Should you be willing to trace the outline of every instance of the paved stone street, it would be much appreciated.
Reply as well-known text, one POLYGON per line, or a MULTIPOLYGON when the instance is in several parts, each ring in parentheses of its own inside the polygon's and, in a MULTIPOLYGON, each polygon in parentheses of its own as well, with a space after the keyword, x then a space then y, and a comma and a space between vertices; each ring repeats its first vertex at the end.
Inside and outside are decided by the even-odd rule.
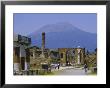
POLYGON ((68 68, 58 70, 58 68, 55 72, 54 70, 55 75, 87 75, 89 73, 86 73, 84 69, 80 68, 76 68, 66 67, 68 68))

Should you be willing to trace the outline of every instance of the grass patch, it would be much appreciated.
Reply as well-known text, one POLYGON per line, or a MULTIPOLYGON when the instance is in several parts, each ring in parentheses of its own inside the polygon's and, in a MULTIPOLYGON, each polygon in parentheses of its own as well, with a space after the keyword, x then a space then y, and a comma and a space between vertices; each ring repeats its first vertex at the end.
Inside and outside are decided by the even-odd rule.
POLYGON ((45 72, 40 72, 39 75, 54 75, 54 73, 52 72, 47 72, 43 71, 45 72))
POLYGON ((92 75, 96 76, 97 74, 97 72, 90 72, 92 73, 88 73, 88 75, 92 75))
POLYGON ((48 72, 50 73, 46 73, 45 75, 56 75, 52 72, 48 72))

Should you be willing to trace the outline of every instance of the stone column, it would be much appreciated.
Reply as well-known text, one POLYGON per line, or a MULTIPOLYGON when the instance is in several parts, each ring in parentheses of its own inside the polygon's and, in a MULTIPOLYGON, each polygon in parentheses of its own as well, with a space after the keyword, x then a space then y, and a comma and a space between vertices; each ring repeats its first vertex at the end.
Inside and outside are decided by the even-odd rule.
POLYGON ((13 67, 14 71, 19 72, 20 70, 20 47, 14 47, 13 54, 13 67))
POLYGON ((29 49, 26 49, 26 55, 25 66, 25 70, 29 70, 30 66, 30 53, 29 49))
POLYGON ((78 53, 77 58, 77 64, 78 64, 82 63, 80 62, 81 60, 79 59, 81 59, 80 55, 81 51, 81 49, 77 49, 78 53))
POLYGON ((85 49, 84 47, 81 51, 81 64, 84 64, 85 58, 85 49))
POLYGON ((20 60, 21 70, 25 70, 25 67, 26 55, 25 47, 22 45, 20 45, 20 60))
POLYGON ((33 53, 33 59, 35 59, 35 51, 34 47, 32 51, 33 53))
POLYGON ((44 53, 45 45, 45 32, 42 32, 42 53, 41 57, 45 58, 43 57, 45 57, 44 53))
POLYGON ((45 49, 45 32, 43 32, 42 35, 42 48, 45 49))

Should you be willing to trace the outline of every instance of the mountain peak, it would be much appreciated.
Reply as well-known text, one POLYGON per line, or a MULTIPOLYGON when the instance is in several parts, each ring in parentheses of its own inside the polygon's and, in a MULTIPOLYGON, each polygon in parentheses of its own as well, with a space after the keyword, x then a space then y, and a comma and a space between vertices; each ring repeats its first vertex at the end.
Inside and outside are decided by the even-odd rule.
POLYGON ((46 34, 46 47, 49 48, 58 48, 62 47, 67 48, 75 47, 80 45, 81 47, 85 47, 89 49, 95 49, 97 45, 97 38, 96 34, 94 34, 87 32, 81 30, 76 27, 70 23, 68 22, 60 22, 53 24, 49 24, 44 26, 37 30, 33 33, 29 35, 32 39, 32 44, 34 44, 40 46, 41 46, 42 38, 42 32, 45 32, 46 34), (78 42, 73 42, 76 41, 78 42))
POLYGON ((71 23, 67 22, 58 22, 53 25, 57 25, 64 26, 62 25, 67 26, 73 26, 71 23))
POLYGON ((48 24, 43 26, 37 30, 36 29, 36 33, 40 33, 45 32, 45 33, 54 32, 61 32, 66 31, 77 30, 81 30, 77 28, 70 23, 68 22, 57 22, 59 23, 52 24, 48 24))

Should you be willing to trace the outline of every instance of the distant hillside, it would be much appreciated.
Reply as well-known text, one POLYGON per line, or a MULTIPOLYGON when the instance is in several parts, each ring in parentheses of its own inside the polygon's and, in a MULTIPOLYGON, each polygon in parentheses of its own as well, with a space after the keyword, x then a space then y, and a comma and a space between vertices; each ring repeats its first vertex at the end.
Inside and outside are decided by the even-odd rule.
POLYGON ((94 50, 97 46, 97 34, 86 32, 79 29, 71 24, 67 23, 55 23, 57 24, 52 24, 46 25, 42 27, 38 30, 28 35, 28 36, 32 38, 32 45, 36 45, 40 47, 41 47, 42 37, 42 32, 45 32, 46 34, 46 48, 70 48, 74 47, 73 48, 78 46, 87 48, 89 50, 94 50))

